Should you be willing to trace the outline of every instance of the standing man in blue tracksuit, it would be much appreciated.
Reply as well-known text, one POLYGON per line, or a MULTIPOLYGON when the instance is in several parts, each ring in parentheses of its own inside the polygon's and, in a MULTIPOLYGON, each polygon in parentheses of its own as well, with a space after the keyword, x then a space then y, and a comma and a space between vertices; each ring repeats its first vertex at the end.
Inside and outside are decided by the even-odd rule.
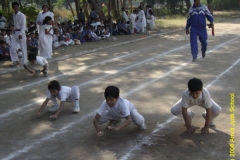
POLYGON ((189 27, 190 29, 190 35, 191 53, 193 58, 192 61, 193 62, 197 60, 198 50, 197 36, 199 36, 199 40, 201 43, 202 58, 204 58, 206 54, 207 46, 207 34, 206 25, 206 21, 205 17, 210 23, 209 28, 212 28, 213 26, 213 22, 214 20, 212 15, 208 9, 205 5, 200 4, 200 0, 194 0, 194 5, 189 9, 189 13, 187 18, 186 31, 187 36, 189 33, 189 27))

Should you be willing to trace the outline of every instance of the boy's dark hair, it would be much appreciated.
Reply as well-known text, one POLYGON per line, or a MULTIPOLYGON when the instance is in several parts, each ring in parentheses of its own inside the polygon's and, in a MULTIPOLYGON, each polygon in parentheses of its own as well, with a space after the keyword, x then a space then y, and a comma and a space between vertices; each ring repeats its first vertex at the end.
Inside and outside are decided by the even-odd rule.
POLYGON ((0 40, 0 44, 6 44, 6 41, 2 40, 0 40))
POLYGON ((57 80, 53 80, 49 82, 48 87, 49 90, 59 90, 61 87, 58 81, 57 80))
POLYGON ((28 54, 28 59, 30 62, 34 60, 36 60, 36 54, 28 54))
POLYGON ((188 83, 188 88, 190 92, 194 92, 201 91, 203 87, 203 84, 201 80, 197 78, 193 78, 189 80, 188 83))
POLYGON ((111 97, 116 98, 120 97, 119 96, 119 93, 120 91, 118 87, 114 86, 108 86, 105 90, 104 94, 105 98, 111 97))
POLYGON ((43 24, 47 24, 48 22, 49 21, 53 19, 49 16, 46 16, 44 20, 43 19, 43 24))
POLYGON ((12 9, 15 5, 19 6, 19 3, 17 2, 12 2, 12 9))

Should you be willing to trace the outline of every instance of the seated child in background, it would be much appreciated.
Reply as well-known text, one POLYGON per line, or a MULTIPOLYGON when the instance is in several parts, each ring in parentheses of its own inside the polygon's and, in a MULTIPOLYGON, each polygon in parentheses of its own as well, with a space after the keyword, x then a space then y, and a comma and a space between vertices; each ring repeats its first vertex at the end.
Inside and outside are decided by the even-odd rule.
POLYGON ((55 112, 55 114, 51 115, 50 118, 57 118, 61 111, 63 110, 65 101, 66 102, 73 102, 74 104, 72 113, 77 113, 80 111, 79 104, 79 100, 80 96, 79 87, 77 86, 70 87, 66 86, 61 86, 58 81, 54 80, 53 80, 49 82, 48 86, 47 97, 45 101, 42 104, 40 108, 37 113, 37 116, 40 116, 43 110, 47 105, 49 101, 50 100, 51 100, 53 104, 51 108, 48 109, 49 112, 55 112), (60 107, 58 104, 56 98, 60 100, 60 107))
POLYGON ((106 38, 110 37, 111 33, 110 34, 109 26, 106 26, 104 31, 103 36, 106 38))
POLYGON ((4 40, 0 40, 0 60, 11 60, 10 56, 10 52, 9 48, 4 40))
POLYGON ((103 133, 99 125, 106 123, 107 121, 111 121, 108 127, 107 128, 111 130, 117 131, 126 127, 131 124, 132 121, 135 125, 137 125, 140 130, 145 130, 146 126, 144 122, 145 120, 143 116, 139 114, 137 110, 133 104, 129 101, 126 99, 120 97, 119 94, 119 88, 118 88, 114 86, 108 86, 105 90, 104 95, 106 100, 102 103, 98 111, 93 120, 93 123, 97 132, 98 137, 103 135, 103 133), (122 123, 119 121, 123 118, 127 119, 122 123), (118 123, 120 123, 118 126, 114 126, 118 123))
POLYGON ((94 33, 95 29, 94 27, 91 27, 91 33, 92 39, 93 37, 95 41, 101 40, 102 38, 97 36, 95 32, 94 33))
POLYGON ((104 29, 104 25, 103 27, 102 25, 99 18, 96 18, 95 26, 95 30, 96 30, 98 25, 102 26, 104 29))
POLYGON ((36 56, 36 54, 28 54, 28 61, 23 65, 26 70, 30 72, 28 73, 34 74, 34 76, 36 76, 41 72, 43 72, 43 74, 46 78, 48 76, 47 73, 47 72, 49 65, 47 61, 44 57, 36 56), (40 71, 39 67, 43 67, 44 68, 40 71))
POLYGON ((10 46, 10 44, 12 36, 12 30, 8 28, 6 31, 7 32, 7 36, 4 38, 6 42, 7 46, 10 46))
POLYGON ((222 109, 219 105, 212 100, 210 95, 207 89, 203 88, 203 84, 201 80, 196 78, 193 78, 188 81, 188 89, 185 90, 183 94, 181 99, 171 108, 171 113, 176 116, 183 116, 187 130, 186 129, 187 134, 193 135, 192 134, 196 131, 192 128, 191 123, 194 116, 194 113, 187 109, 195 105, 199 106, 205 109, 207 111, 202 113, 202 115, 205 120, 205 122, 204 126, 201 130, 201 134, 205 135, 209 134, 209 127, 214 127, 215 125, 213 119, 215 118, 221 113, 222 109))
POLYGON ((35 33, 31 32, 29 36, 31 37, 29 37, 30 39, 28 42, 28 46, 27 47, 30 54, 33 54, 38 55, 38 41, 35 37, 35 33))
POLYGON ((96 35, 102 39, 104 38, 102 31, 102 28, 99 24, 97 27, 97 30, 95 31, 96 35))
POLYGON ((59 43, 60 36, 59 29, 54 29, 53 40, 53 47, 56 48, 60 47, 61 45, 60 41, 59 43))

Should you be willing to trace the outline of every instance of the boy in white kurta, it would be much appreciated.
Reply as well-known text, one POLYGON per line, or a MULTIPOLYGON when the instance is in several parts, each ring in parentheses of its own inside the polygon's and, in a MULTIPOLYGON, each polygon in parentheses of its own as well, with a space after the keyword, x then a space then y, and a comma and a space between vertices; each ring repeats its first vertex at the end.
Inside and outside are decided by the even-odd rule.
POLYGON ((212 100, 210 95, 207 89, 203 88, 203 84, 201 80, 196 78, 192 78, 188 83, 188 89, 183 92, 182 99, 180 99, 171 109, 171 113, 174 115, 179 116, 183 115, 183 116, 187 130, 186 129, 187 134, 192 134, 196 131, 192 128, 191 123, 194 116, 194 113, 187 109, 195 105, 199 106, 205 109, 207 111, 202 114, 202 115, 205 120, 205 124, 201 131, 202 134, 205 135, 209 134, 209 127, 214 127, 215 125, 213 119, 215 118, 221 113, 222 109, 217 103, 212 100))
POLYGON ((146 19, 145 14, 141 7, 138 7, 138 27, 140 31, 140 32, 144 33, 145 32, 146 24, 146 19))
POLYGON ((36 76, 41 72, 43 72, 43 74, 46 78, 48 76, 47 73, 49 65, 47 61, 44 57, 37 56, 34 54, 29 54, 28 57, 28 61, 23 65, 26 70, 30 72, 28 73, 34 74, 34 76, 36 76), (40 71, 39 67, 42 67, 42 70, 40 71))
POLYGON ((79 88, 78 86, 74 86, 70 88, 71 87, 65 86, 61 86, 58 81, 54 80, 52 82, 51 80, 49 84, 48 85, 47 97, 46 99, 41 106, 37 114, 38 117, 39 115, 40 117, 41 113, 48 103, 50 99, 53 103, 52 107, 47 110, 50 112, 55 112, 54 114, 49 117, 55 119, 56 119, 64 107, 64 103, 67 102, 73 102, 74 104, 72 113, 77 113, 80 111, 79 104, 80 93, 79 88), (60 105, 57 104, 56 98, 60 100, 60 105))
POLYGON ((140 130, 145 130, 146 126, 144 122, 145 120, 143 116, 139 114, 137 110, 133 104, 129 101, 126 99, 119 97, 119 88, 118 88, 114 86, 108 86, 105 90, 104 95, 106 100, 102 103, 98 111, 93 120, 94 125, 97 131, 97 136, 102 136, 103 134, 102 130, 101 130, 99 125, 100 125, 107 122, 107 121, 111 121, 108 127, 108 129, 112 130, 117 131, 127 126, 132 122, 137 125, 140 130), (123 118, 127 119, 122 123, 117 126, 114 126, 119 123, 122 118, 123 118))

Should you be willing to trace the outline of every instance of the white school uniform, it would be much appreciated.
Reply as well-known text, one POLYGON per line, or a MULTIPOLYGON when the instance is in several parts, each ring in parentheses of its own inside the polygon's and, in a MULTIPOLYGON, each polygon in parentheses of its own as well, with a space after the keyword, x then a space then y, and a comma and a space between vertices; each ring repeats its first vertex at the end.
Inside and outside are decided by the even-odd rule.
POLYGON ((26 16, 22 13, 19 11, 16 15, 15 12, 13 16, 14 28, 14 32, 11 39, 10 48, 10 54, 12 62, 17 61, 19 61, 19 58, 17 52, 18 48, 19 50, 19 45, 22 52, 22 64, 25 64, 27 61, 27 54, 26 37, 25 33, 26 27, 26 16), (19 35, 22 35, 22 39, 19 39, 19 35))
MULTIPOLYGON (((48 32, 52 26, 53 25, 49 25, 45 24, 47 25, 43 25, 44 33, 40 34, 39 35, 39 41, 41 41, 40 44, 41 42, 41 47, 39 47, 40 50, 40 48, 42 49, 38 52, 40 52, 40 56, 44 57, 45 58, 52 58, 52 45, 53 39, 52 35, 48 34, 46 36, 45 32, 45 28, 48 32)), ((52 32, 52 29, 51 30, 52 32)))
POLYGON ((141 32, 145 32, 146 24, 146 19, 145 14, 143 10, 140 10, 138 13, 138 25, 137 29, 138 27, 141 32))
MULTIPOLYGON (((44 37, 46 36, 47 37, 49 36, 45 34, 45 29, 46 25, 43 25, 43 20, 44 20, 46 16, 50 16, 52 19, 53 22, 54 20, 54 14, 52 12, 48 11, 44 13, 43 12, 42 10, 41 13, 40 11, 37 17, 36 22, 36 23, 38 27, 39 33, 39 44, 38 44, 40 56, 42 52, 43 57, 47 58, 51 58, 52 51, 52 48, 50 51, 46 52, 45 48, 48 47, 48 48, 50 47, 45 45, 47 44, 51 44, 52 46, 53 39, 51 38, 49 39, 44 37), (48 55, 48 52, 51 52, 50 55, 50 57, 45 55, 48 55), (38 22, 39 20, 41 24, 39 25, 38 26, 38 22)), ((53 34, 53 30, 51 30, 50 33, 53 34)), ((51 27, 52 27, 52 25, 48 25, 51 27)))
POLYGON ((139 114, 137 110, 133 104, 129 101, 126 99, 119 97, 119 98, 114 107, 110 107, 105 100, 100 107, 97 113, 100 115, 99 124, 102 124, 108 121, 113 120, 119 120, 123 118, 125 118, 130 115, 133 122, 137 125, 141 125, 143 124, 145 120, 143 116, 139 114))
POLYGON ((130 26, 130 32, 133 33, 134 33, 134 28, 136 28, 136 22, 135 24, 136 20, 136 14, 132 13, 130 16, 130 24, 131 28, 130 26))
POLYGON ((29 68, 33 70, 39 70, 40 67, 46 66, 47 70, 48 70, 49 65, 47 61, 44 57, 36 56, 36 61, 33 65, 30 61, 28 61, 24 64, 29 68))
POLYGON ((79 100, 80 96, 79 86, 78 88, 78 86, 74 86, 70 88, 71 87, 65 86, 61 86, 61 91, 60 89, 59 93, 57 97, 52 96, 49 90, 47 90, 47 98, 52 100, 54 106, 59 106, 56 100, 56 98, 60 100, 60 101, 67 102, 74 102, 75 100, 79 100))
POLYGON ((122 16, 125 20, 127 23, 129 20, 129 19, 126 13, 126 11, 122 11, 122 16))
MULTIPOLYGON (((202 93, 199 97, 198 99, 194 99, 191 95, 189 90, 187 88, 184 92, 181 99, 171 108, 171 113, 176 116, 182 116, 182 107, 185 108, 189 108, 196 105, 201 107, 205 109, 213 108, 212 109, 212 120, 216 117, 221 113, 222 109, 217 103, 212 100, 210 94, 206 88, 203 88, 202 93)), ((193 112, 188 109, 188 116, 191 117, 192 117, 193 112)))

